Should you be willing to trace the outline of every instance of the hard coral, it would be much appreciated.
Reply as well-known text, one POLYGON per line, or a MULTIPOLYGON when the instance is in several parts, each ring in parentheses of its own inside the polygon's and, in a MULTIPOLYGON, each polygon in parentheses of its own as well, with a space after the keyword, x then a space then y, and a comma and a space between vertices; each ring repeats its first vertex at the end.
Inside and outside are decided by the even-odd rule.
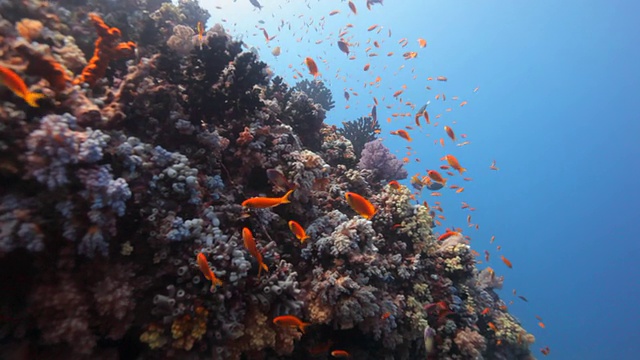
POLYGON ((117 28, 108 26, 98 14, 90 13, 89 18, 93 23, 99 38, 96 40, 94 53, 88 64, 84 69, 79 77, 75 79, 74 84, 88 83, 91 87, 95 85, 96 81, 104 76, 110 61, 133 56, 137 45, 133 42, 118 42, 121 36, 121 31, 117 28))

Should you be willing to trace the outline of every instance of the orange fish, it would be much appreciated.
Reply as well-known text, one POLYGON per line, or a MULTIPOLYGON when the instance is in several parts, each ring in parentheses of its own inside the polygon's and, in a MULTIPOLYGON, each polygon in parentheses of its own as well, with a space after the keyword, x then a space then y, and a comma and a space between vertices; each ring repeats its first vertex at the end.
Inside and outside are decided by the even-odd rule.
POLYGON ((424 39, 420 38, 416 41, 418 41, 420 47, 422 48, 426 47, 427 43, 428 42, 424 39))
POLYGON ((282 316, 279 316, 273 319, 273 324, 283 327, 296 327, 304 334, 307 326, 311 325, 310 323, 306 323, 302 321, 297 317, 293 315, 286 315, 282 316))
POLYGON ((499 331, 498 330, 496 326, 491 322, 488 322, 488 324, 489 328, 495 332, 499 331))
POLYGON ((292 220, 288 222, 289 227, 293 234, 304 244, 305 240, 309 238, 304 229, 300 224, 295 221, 292 220))
POLYGON ((269 208, 277 206, 283 204, 290 203, 290 200, 288 198, 295 189, 290 189, 286 194, 281 197, 276 198, 262 197, 255 197, 245 200, 241 205, 245 207, 256 208, 269 208))
POLYGON ((400 189, 401 186, 398 181, 394 180, 388 183, 389 186, 397 190, 400 189))
POLYGON ((502 256, 501 257, 502 261, 506 264, 505 265, 511 269, 512 268, 512 264, 506 257, 502 256))
POLYGON ((408 141, 412 141, 412 139, 406 130, 401 129, 399 130, 389 132, 393 135, 397 135, 408 141))
POLYGON ((428 170, 427 174, 432 180, 442 184, 446 185, 446 183, 447 179, 443 178, 436 170, 428 170))
POLYGON ((349 352, 348 352, 344 350, 333 350, 331 353, 332 356, 338 358, 349 358, 350 356, 349 352))
POLYGON ((257 249, 256 245, 255 240, 249 228, 243 227, 242 234, 245 246, 251 255, 255 257, 258 263, 258 267, 259 269, 258 274, 258 278, 259 278, 262 270, 268 271, 268 267, 263 261, 262 255, 257 249))
POLYGON ((489 313, 490 312, 490 308, 486 307, 481 313, 481 315, 485 315, 489 313))
POLYGON ((207 280, 212 280, 211 291, 215 290, 216 286, 222 285, 222 281, 217 278, 209 266, 206 256, 200 251, 197 256, 197 263, 201 271, 207 280))
POLYGON ((385 312, 385 313, 381 315, 381 319, 384 320, 390 317, 391 313, 389 312, 385 312))
POLYGON ((341 12, 338 10, 333 10, 328 14, 331 16, 335 15, 341 12))
POLYGON ((321 74, 318 72, 318 68, 314 60, 310 57, 306 57, 304 61, 306 65, 308 68, 310 74, 314 76, 315 79, 317 77, 321 74))
POLYGON ((368 27, 367 31, 371 31, 375 30, 378 26, 378 24, 373 24, 375 25, 370 25, 372 26, 368 27))
POLYGON ((10 69, 0 65, 0 84, 3 84, 11 90, 14 94, 23 99, 26 103, 32 107, 39 107, 37 100, 45 97, 45 94, 35 93, 30 91, 23 80, 20 76, 10 69))
POLYGON ((460 235, 460 233, 455 231, 448 231, 438 237, 438 241, 442 241, 447 239, 452 236, 456 235, 460 235))
POLYGON ((348 4, 349 7, 354 14, 355 15, 357 15, 357 10, 355 4, 351 1, 349 1, 348 4))
POLYGON ((202 23, 203 22, 197 21, 198 38, 200 46, 200 48, 202 51, 203 41, 204 27, 202 23))
POLYGON ((366 63, 363 69, 364 71, 368 71, 370 67, 370 64, 367 63, 367 65, 366 63))
POLYGON ((544 329, 546 327, 544 323, 540 321, 538 324, 540 327, 544 329))
POLYGON ((452 129, 449 127, 445 125, 444 128, 444 129, 449 137, 454 141, 456 140, 455 135, 452 129))
POLYGON ((351 192, 346 192, 345 197, 347 202, 351 208, 363 217, 369 220, 375 215, 376 211, 375 207, 365 198, 358 194, 351 192))
POLYGON ((463 172, 467 171, 466 168, 461 167, 456 157, 452 155, 449 154, 444 156, 441 160, 446 160, 452 168, 456 170, 462 175, 463 172))

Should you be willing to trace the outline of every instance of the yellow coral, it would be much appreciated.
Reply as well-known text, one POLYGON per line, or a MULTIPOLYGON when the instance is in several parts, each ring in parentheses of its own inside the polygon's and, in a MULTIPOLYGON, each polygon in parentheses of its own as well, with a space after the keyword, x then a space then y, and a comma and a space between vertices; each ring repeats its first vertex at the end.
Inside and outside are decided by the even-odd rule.
POLYGON ((201 306, 196 308, 193 318, 190 314, 186 314, 174 320, 171 327, 172 336, 175 341, 173 342, 172 346, 179 349, 190 350, 196 341, 200 340, 205 333, 207 328, 206 325, 208 315, 208 311, 201 306))
POLYGON ((156 324, 150 324, 145 332, 140 335, 140 341, 147 344, 152 349, 157 349, 163 347, 167 343, 167 339, 164 335, 164 331, 162 327, 156 324))
POLYGON ((245 328, 244 335, 229 345, 232 353, 245 353, 263 350, 267 348, 275 348, 276 340, 276 334, 272 326, 268 322, 268 317, 261 312, 256 308, 250 308, 245 318, 244 324, 245 328))

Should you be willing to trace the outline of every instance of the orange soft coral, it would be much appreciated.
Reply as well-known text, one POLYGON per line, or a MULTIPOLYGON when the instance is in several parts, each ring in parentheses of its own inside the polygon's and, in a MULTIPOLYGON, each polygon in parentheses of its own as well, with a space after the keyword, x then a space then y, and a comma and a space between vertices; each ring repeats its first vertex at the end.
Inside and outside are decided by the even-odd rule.
POLYGON ((99 15, 90 12, 89 17, 95 27, 99 38, 95 41, 95 48, 93 56, 87 65, 83 70, 81 75, 74 81, 75 85, 85 82, 91 86, 95 85, 96 81, 104 76, 110 61, 122 58, 133 57, 136 45, 133 41, 117 43, 121 35, 121 31, 117 28, 108 26, 99 15))

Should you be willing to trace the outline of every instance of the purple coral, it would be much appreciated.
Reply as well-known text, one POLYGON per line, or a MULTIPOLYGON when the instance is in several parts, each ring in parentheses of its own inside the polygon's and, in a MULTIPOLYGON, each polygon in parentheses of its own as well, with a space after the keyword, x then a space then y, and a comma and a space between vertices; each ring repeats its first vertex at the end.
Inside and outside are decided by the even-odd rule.
POLYGON ((362 170, 364 169, 373 171, 374 177, 373 181, 387 181, 405 179, 408 175, 407 171, 404 169, 402 161, 397 159, 395 155, 391 154, 390 150, 383 144, 381 139, 376 139, 365 144, 357 167, 362 170))

